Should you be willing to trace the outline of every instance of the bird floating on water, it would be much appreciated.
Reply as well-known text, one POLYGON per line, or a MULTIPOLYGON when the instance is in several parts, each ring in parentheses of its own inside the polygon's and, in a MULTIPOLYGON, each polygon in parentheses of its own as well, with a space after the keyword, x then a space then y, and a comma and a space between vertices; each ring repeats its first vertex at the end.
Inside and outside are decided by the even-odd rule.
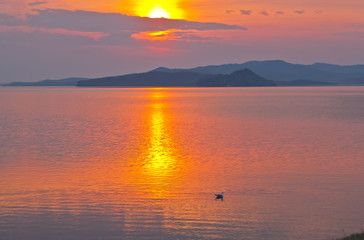
POLYGON ((220 193, 222 194, 214 194, 216 195, 216 199, 223 199, 223 192, 220 193))

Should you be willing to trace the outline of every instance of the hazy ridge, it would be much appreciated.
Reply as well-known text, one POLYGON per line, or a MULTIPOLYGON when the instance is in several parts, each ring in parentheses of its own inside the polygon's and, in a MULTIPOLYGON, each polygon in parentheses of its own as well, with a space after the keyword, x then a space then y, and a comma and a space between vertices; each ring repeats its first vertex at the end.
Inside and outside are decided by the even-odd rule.
POLYGON ((14 82, 4 86, 74 86, 87 87, 92 86, 97 87, 143 87, 154 86, 177 87, 190 87, 207 86, 211 87, 226 86, 306 86, 333 85, 360 85, 364 84, 364 65, 350 65, 346 66, 323 63, 315 63, 310 65, 296 64, 289 63, 281 60, 269 60, 265 61, 251 61, 239 64, 239 63, 218 65, 202 66, 186 69, 160 67, 148 72, 105 77, 101 78, 88 79, 84 78, 69 78, 58 80, 46 80, 35 82, 14 82), (231 80, 239 75, 239 81, 231 80), (253 77, 254 81, 251 81, 253 75, 257 75, 253 77), (246 70, 245 74, 240 74, 246 70))

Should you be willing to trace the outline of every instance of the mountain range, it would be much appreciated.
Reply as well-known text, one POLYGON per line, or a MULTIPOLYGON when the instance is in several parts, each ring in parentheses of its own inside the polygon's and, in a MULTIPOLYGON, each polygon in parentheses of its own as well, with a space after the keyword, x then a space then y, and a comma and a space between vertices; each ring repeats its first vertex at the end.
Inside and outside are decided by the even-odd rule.
POLYGON ((208 74, 231 74, 231 73, 242 69, 247 68, 264 78, 275 81, 287 81, 304 80, 328 82, 343 84, 364 84, 364 65, 350 65, 346 66, 322 63, 316 63, 311 65, 295 64, 290 63, 280 60, 269 60, 265 61, 251 61, 240 64, 234 64, 214 65, 185 69, 172 69, 161 67, 152 71, 165 72, 174 72, 187 71, 208 74))
POLYGON ((154 86, 177 87, 193 87, 202 86, 206 87, 231 86, 306 86, 329 85, 360 85, 364 84, 364 65, 350 65, 346 66, 322 63, 317 63, 309 65, 298 64, 294 64, 279 60, 269 60, 267 61, 251 61, 239 64, 229 64, 204 66, 186 69, 175 69, 160 67, 148 72, 123 75, 92 79, 72 78, 57 80, 45 80, 31 83, 27 82, 16 82, 5 85, 8 86, 68 86, 91 87, 145 87, 154 86))

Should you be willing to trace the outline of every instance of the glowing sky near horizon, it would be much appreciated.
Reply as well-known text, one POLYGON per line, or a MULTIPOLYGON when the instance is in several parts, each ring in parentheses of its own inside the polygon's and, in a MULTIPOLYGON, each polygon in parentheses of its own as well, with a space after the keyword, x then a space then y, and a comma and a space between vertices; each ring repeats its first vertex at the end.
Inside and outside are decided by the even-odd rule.
POLYGON ((0 82, 36 80, 44 78, 59 78, 74 76, 94 77, 143 71, 159 66, 176 67, 192 67, 197 65, 218 64, 254 60, 281 59, 292 62, 302 63, 325 62, 343 64, 364 64, 364 0, 292 0, 272 1, 268 0, 250 1, 227 0, 223 2, 215 0, 150 0, 112 0, 105 2, 93 0, 41 0, 37 1, 21 0, 0 0, 0 70, 2 74, 0 82), (176 21, 172 19, 182 19, 187 21, 176 21))

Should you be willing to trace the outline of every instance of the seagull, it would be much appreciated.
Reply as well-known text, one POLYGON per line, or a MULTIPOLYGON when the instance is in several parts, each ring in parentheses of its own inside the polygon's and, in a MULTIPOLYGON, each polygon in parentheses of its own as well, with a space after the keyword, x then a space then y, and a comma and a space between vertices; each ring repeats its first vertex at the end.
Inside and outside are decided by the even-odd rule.
POLYGON ((220 193, 222 194, 214 194, 216 195, 216 199, 223 199, 223 192, 220 193))

